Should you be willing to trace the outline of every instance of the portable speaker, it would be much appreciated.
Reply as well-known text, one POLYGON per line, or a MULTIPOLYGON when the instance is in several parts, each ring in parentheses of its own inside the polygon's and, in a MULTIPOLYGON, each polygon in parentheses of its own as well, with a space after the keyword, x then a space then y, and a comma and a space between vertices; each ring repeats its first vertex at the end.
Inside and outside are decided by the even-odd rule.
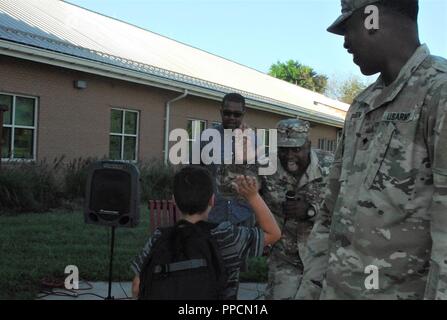
POLYGON ((136 166, 130 163, 118 161, 98 161, 91 165, 88 175, 86 190, 86 197, 84 215, 84 219, 86 223, 115 227, 134 227, 138 225, 139 221, 139 206, 140 194, 139 171, 136 166))

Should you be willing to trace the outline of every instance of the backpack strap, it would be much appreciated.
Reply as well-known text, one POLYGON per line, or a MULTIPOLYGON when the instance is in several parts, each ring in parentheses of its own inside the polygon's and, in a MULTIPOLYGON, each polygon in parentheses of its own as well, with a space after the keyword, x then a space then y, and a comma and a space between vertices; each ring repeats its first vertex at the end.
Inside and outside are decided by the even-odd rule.
POLYGON ((167 273, 195 269, 203 267, 205 267, 208 265, 206 260, 204 259, 190 259, 192 260, 188 260, 162 265, 157 265, 154 269, 154 273, 156 274, 163 273, 167 273))

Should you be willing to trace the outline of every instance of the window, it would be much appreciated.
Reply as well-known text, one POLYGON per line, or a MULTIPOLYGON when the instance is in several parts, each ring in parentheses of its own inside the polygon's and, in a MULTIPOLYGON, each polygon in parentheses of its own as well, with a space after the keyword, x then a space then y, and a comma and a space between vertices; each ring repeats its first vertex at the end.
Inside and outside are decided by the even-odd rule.
POLYGON ((212 124, 211 125, 210 128, 214 128, 221 125, 222 123, 218 121, 214 121, 210 123, 212 124))
POLYGON ((334 152, 335 150, 335 142, 334 140, 330 140, 329 142, 328 140, 328 151, 334 152))
POLYGON ((335 152, 336 148, 336 141, 334 140, 323 139, 319 139, 318 142, 318 148, 325 151, 335 152))
POLYGON ((110 153, 109 155, 110 159, 115 160, 136 161, 138 152, 138 138, 139 116, 139 112, 121 109, 112 109, 111 114, 110 143, 110 153))
POLYGON ((188 120, 187 130, 189 137, 189 141, 192 142, 196 141, 197 138, 199 141, 202 133, 206 128, 206 121, 200 120, 188 120))
POLYGON ((258 129, 262 132, 263 132, 261 144, 265 146, 265 155, 267 156, 269 155, 269 151, 270 145, 269 146, 270 138, 270 134, 269 129, 258 129))
POLYGON ((34 160, 36 152, 36 135, 37 113, 37 98, 3 94, 0 94, 0 104, 8 106, 9 111, 3 113, 3 126, 2 131, 3 141, 1 153, 1 158, 10 160, 19 159, 34 160))
MULTIPOLYGON (((192 150, 192 145, 198 138, 199 144, 202 132, 206 129, 206 121, 201 120, 197 120, 190 119, 188 122, 187 126, 187 130, 189 137, 188 142, 189 140, 189 150, 192 150)), ((189 153, 192 154, 192 152, 189 153)))

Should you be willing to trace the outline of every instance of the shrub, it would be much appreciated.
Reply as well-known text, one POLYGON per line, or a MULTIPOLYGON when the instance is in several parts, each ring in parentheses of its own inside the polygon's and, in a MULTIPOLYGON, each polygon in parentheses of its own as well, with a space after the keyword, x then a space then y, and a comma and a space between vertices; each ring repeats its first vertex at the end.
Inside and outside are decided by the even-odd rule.
POLYGON ((165 165, 162 161, 156 159, 146 163, 141 163, 139 167, 141 175, 141 201, 146 202, 150 199, 171 199, 173 192, 173 179, 175 172, 174 167, 169 165, 165 165))
POLYGON ((50 165, 44 161, 36 163, 20 163, 12 165, 3 166, 0 172, 0 212, 12 211, 13 212, 45 212, 60 205, 62 197, 60 182, 57 177, 56 171, 59 169, 62 159, 57 159, 50 165))
MULTIPOLYGON (((98 159, 92 158, 78 158, 64 163, 65 157, 60 157, 49 164, 45 161, 13 164, 7 166, 3 166, 0 172, 0 213, 7 212, 21 213, 26 212, 44 212, 54 208, 58 208, 63 206, 70 207, 84 198, 89 166, 98 159)), ((160 159, 138 164, 141 175, 141 201, 145 203, 150 199, 168 199, 172 197, 172 185, 174 173, 174 167, 165 165, 160 159)))
POLYGON ((72 201, 76 199, 83 198, 85 197, 85 193, 88 173, 88 167, 94 162, 98 160, 94 158, 81 159, 83 158, 78 158, 71 161, 64 166, 63 174, 64 186, 64 194, 66 199, 72 201))

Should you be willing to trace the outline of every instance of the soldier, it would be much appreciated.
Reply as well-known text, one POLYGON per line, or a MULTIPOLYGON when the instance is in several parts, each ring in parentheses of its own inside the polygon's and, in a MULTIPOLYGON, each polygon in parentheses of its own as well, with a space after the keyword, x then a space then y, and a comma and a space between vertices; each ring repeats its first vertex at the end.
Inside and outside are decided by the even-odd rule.
POLYGON ((323 179, 333 159, 332 155, 319 150, 312 150, 310 140, 308 139, 309 123, 295 119, 287 119, 279 122, 277 126, 278 134, 278 155, 279 160, 278 169, 274 176, 263 176, 262 194, 267 204, 273 213, 282 230, 282 238, 271 250, 268 260, 269 270, 269 280, 266 297, 268 300, 294 299, 299 286, 303 269, 300 256, 307 238, 313 225, 315 215, 318 211, 321 198, 320 194, 323 187, 323 179), (325 167, 320 167, 323 162, 325 167))
POLYGON ((327 190, 318 220, 309 239, 306 252, 304 280, 314 285, 300 288, 297 298, 348 299, 447 299, 447 69, 447 60, 430 55, 428 47, 419 43, 417 22, 418 0, 342 0, 342 16, 327 30, 345 37, 345 47, 354 57, 354 61, 366 76, 381 72, 379 79, 356 98, 347 115, 342 141, 339 145, 329 177, 327 190), (367 29, 365 7, 373 4, 379 13, 379 28, 367 29))
MULTIPOLYGON (((238 129, 246 130, 247 126, 243 121, 245 113, 245 100, 243 96, 237 93, 229 93, 223 98, 221 108, 222 124, 215 127, 220 133, 222 138, 221 159, 223 164, 219 165, 211 165, 207 167, 212 173, 215 179, 216 187, 216 201, 215 205, 209 214, 209 222, 220 223, 224 221, 230 221, 232 224, 253 227, 255 223, 254 215, 252 210, 248 203, 234 190, 233 183, 236 176, 241 175, 246 175, 254 177, 258 175, 257 166, 245 163, 243 164, 235 164, 235 154, 229 153, 232 157, 231 164, 224 164, 224 130, 229 129, 233 130, 238 129)), ((232 147, 234 152, 234 143, 232 143, 232 147)))

